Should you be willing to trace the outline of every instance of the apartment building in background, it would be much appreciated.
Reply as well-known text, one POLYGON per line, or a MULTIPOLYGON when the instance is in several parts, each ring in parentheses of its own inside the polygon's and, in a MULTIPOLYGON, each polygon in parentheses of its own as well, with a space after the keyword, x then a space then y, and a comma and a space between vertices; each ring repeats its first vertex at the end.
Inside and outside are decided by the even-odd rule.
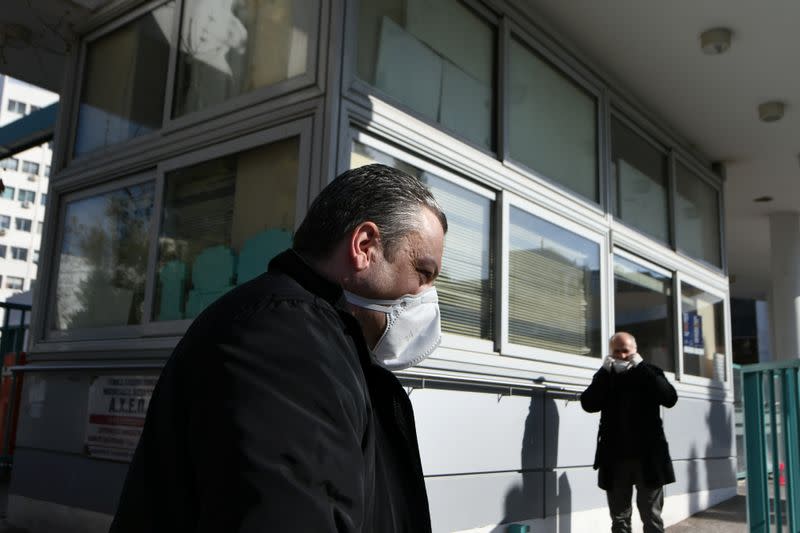
MULTIPOLYGON (((52 143, 48 142, 8 157, 0 156, 0 177, 5 187, 0 199, 0 302, 20 292, 31 290, 36 279, 40 253, 40 244, 45 215, 52 154, 52 143)), ((0 128, 35 113, 59 100, 57 94, 5 75, 0 75, 0 128)))

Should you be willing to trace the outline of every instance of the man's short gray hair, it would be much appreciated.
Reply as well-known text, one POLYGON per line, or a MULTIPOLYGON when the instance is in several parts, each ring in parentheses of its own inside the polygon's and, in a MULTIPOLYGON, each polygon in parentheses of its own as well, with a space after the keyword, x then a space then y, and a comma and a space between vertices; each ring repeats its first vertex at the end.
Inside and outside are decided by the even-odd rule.
POLYGON ((316 260, 327 258, 336 246, 360 224, 367 221, 375 222, 380 232, 384 256, 390 260, 403 238, 412 232, 419 230, 420 209, 429 208, 440 222, 445 233, 448 228, 446 216, 428 188, 419 179, 399 170, 380 164, 372 164, 347 171, 341 174, 325 187, 313 202, 306 216, 294 236, 293 248, 303 255, 316 260))

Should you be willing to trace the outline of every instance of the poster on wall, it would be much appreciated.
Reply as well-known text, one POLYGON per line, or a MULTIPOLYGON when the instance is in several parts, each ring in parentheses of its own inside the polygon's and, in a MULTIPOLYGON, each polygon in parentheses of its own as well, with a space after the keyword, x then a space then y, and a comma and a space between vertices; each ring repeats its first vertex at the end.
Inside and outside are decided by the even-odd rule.
POLYGON ((134 452, 143 428, 148 405, 158 377, 143 375, 105 375, 94 377, 89 389, 86 440, 86 449, 89 456, 120 461, 130 461, 134 452))

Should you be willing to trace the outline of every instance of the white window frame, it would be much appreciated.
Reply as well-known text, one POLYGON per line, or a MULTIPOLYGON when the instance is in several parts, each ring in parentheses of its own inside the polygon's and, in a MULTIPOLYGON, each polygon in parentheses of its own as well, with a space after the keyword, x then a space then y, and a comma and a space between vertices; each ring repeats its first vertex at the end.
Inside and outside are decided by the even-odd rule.
MULTIPOLYGON (((402 150, 360 130, 352 128, 347 145, 347 153, 351 154, 353 142, 357 142, 404 162, 473 193, 494 202, 495 213, 499 210, 498 194, 492 189, 484 187, 417 157, 406 151, 402 150)), ((499 332, 495 323, 494 332, 495 339, 482 339, 451 333, 443 332, 440 348, 489 354, 494 352, 496 342, 499 332)), ((437 349, 430 358, 436 359, 441 349, 437 349)), ((492 296, 497 304, 497 290, 492 296)), ((493 226, 497 224, 497 216, 491 222, 493 226)), ((497 270, 493 274, 497 283, 497 270)), ((495 321, 495 316, 489 318, 495 321)), ((497 228, 490 228, 491 232, 497 228)))
POLYGON ((674 249, 675 245, 675 229, 672 224, 674 213, 674 202, 671 192, 673 179, 672 174, 673 159, 670 149, 636 121, 628 116, 622 111, 616 107, 611 107, 609 115, 609 132, 608 136, 609 146, 608 151, 609 169, 613 163, 613 138, 611 132, 611 126, 614 119, 637 136, 663 157, 666 164, 665 187, 667 213, 666 217, 667 240, 663 241, 617 216, 613 208, 615 202, 612 198, 617 191, 616 179, 609 170, 608 187, 609 202, 608 213, 618 222, 652 240, 663 247, 674 249))
MULTIPOLYGON (((680 326, 675 306, 676 296, 676 272, 665 268, 638 255, 623 248, 613 247, 610 254, 611 258, 609 288, 610 312, 609 317, 610 331, 615 332, 617 331, 615 311, 615 303, 616 291, 614 290, 615 284, 614 261, 617 256, 669 278, 673 294, 671 305, 673 314, 673 329, 672 334, 673 340, 673 344, 675 348, 674 357, 678 357, 678 345, 680 341, 678 334, 680 326)), ((662 369, 666 375, 676 381, 681 374, 680 369, 682 364, 682 360, 673 360, 675 371, 670 371, 662 369)))
POLYGON ((501 259, 501 288, 502 296, 499 308, 501 312, 500 352, 502 356, 521 358, 562 366, 564 375, 570 373, 565 367, 576 367, 582 369, 596 369, 601 362, 609 329, 609 314, 608 305, 602 304, 609 299, 608 274, 608 239, 606 234, 575 222, 524 199, 509 193, 504 193, 502 205, 502 239, 503 247, 501 259), (509 243, 510 213, 512 207, 556 225, 598 245, 600 290, 598 296, 600 300, 600 332, 599 357, 582 356, 516 344, 509 341, 509 327, 510 247, 509 243))
POLYGON ((674 250, 685 258, 700 264, 706 269, 722 273, 727 271, 724 228, 724 208, 723 189, 717 178, 695 161, 677 152, 673 154, 672 172, 673 204, 671 208, 675 217, 674 230, 674 250), (705 184, 712 188, 716 192, 717 218, 719 240, 717 252, 720 260, 720 265, 715 265, 700 257, 694 256, 681 247, 678 241, 677 218, 675 214, 675 206, 677 206, 677 173, 679 164, 686 168, 705 184))
MULTIPOLYGON (((125 325, 89 328, 78 328, 63 330, 58 330, 53 327, 54 314, 56 310, 56 293, 60 268, 61 250, 64 234, 67 207, 70 203, 112 192, 125 187, 140 185, 150 182, 155 183, 154 171, 150 170, 109 181, 97 186, 91 186, 80 190, 59 195, 57 219, 58 223, 56 236, 52 244, 53 258, 49 265, 46 290, 47 312, 42 314, 43 345, 49 341, 93 340, 98 339, 114 339, 118 341, 114 345, 119 348, 118 340, 141 335, 142 324, 125 325)), ((152 281, 145 277, 145 292, 152 281)), ((152 236, 153 214, 150 221, 152 236)), ((155 202, 152 212, 155 213, 155 202)))
POLYGON ((72 99, 73 103, 69 117, 68 138, 66 158, 68 166, 90 166, 93 162, 102 161, 112 154, 127 153, 135 154, 145 146, 153 145, 163 137, 218 119, 224 124, 232 123, 241 117, 232 116, 234 112, 242 114, 248 108, 258 105, 260 112, 286 107, 286 102, 276 101, 307 89, 313 90, 313 95, 321 95, 324 90, 323 83, 327 60, 327 38, 330 30, 325 23, 330 17, 330 1, 317 0, 317 10, 308 41, 306 62, 307 68, 304 74, 244 93, 211 107, 193 112, 181 117, 172 118, 180 34, 185 0, 175 0, 175 15, 170 36, 171 40, 164 92, 161 127, 149 133, 95 149, 80 155, 75 155, 75 143, 79 126, 80 103, 83 92, 88 49, 94 41, 121 28, 173 0, 153 0, 134 9, 110 23, 90 31, 81 41, 72 99))
MULTIPOLYGON (((343 58, 343 78, 347 95, 354 100, 365 105, 372 99, 377 99, 431 128, 438 130, 447 136, 478 152, 494 159, 498 158, 501 147, 501 141, 497 126, 500 122, 501 109, 500 105, 502 84, 498 75, 492 86, 493 108, 493 123, 491 127, 494 146, 488 149, 473 142, 457 132, 436 121, 423 116, 417 111, 402 103, 392 96, 359 77, 357 70, 359 9, 360 2, 369 2, 373 0, 349 0, 345 28, 345 44, 343 58)), ((504 33, 502 26, 502 17, 478 0, 456 0, 460 4, 493 28, 495 32, 494 52, 493 56, 495 72, 499 72, 501 68, 499 64, 502 60, 501 52, 504 33)))
POLYGON ((731 317, 729 292, 720 290, 708 284, 701 279, 679 271, 675 275, 676 284, 676 329, 678 344, 676 345, 680 372, 679 380, 687 384, 700 386, 708 390, 715 389, 732 390, 732 344, 730 332, 731 317), (725 341, 725 381, 721 382, 710 378, 685 374, 684 369, 684 354, 682 334, 682 283, 689 284, 721 299, 723 303, 723 316, 721 317, 723 330, 723 337, 725 341))
MULTIPOLYGON (((605 122, 604 111, 607 106, 606 97, 599 82, 592 77, 586 75, 572 67, 570 63, 561 59, 558 55, 552 52, 533 34, 513 21, 508 21, 507 49, 514 39, 527 48, 539 59, 546 63, 556 72, 573 84, 595 98, 596 107, 595 111, 596 157, 595 183, 599 197, 595 200, 581 195, 556 179, 548 176, 511 157, 509 142, 505 142, 501 156, 505 165, 521 173, 534 176, 591 208, 601 210, 607 210, 607 200, 604 188, 608 187, 604 174, 605 159, 610 157, 610 153, 605 154, 603 126, 605 122)), ((503 136, 504 140, 511 134, 508 130, 510 107, 508 103, 508 94, 504 94, 502 99, 504 104, 502 112, 504 128, 503 136)), ((506 53, 504 59, 505 78, 510 77, 511 63, 510 53, 506 53)), ((502 87, 508 88, 509 83, 505 79, 502 87)))
POLYGON ((310 176, 313 117, 307 117, 221 143, 212 143, 210 147, 197 147, 192 151, 167 159, 146 172, 115 179, 98 186, 86 188, 59 198, 58 228, 53 246, 57 251, 49 269, 51 286, 47 288, 48 309, 55 310, 55 289, 60 258, 60 248, 63 238, 65 211, 68 203, 116 190, 123 187, 152 181, 154 185, 153 214, 151 218, 142 323, 133 325, 57 330, 52 327, 52 315, 44 317, 43 326, 44 338, 39 341, 36 351, 71 351, 75 341, 98 350, 119 350, 121 339, 130 339, 138 349, 154 348, 171 348, 191 323, 191 319, 175 321, 152 321, 152 308, 154 300, 157 242, 162 214, 163 190, 166 172, 236 153, 295 136, 300 138, 298 156, 299 160, 295 228, 302 219, 307 206, 310 176))
POLYGON ((298 137, 298 170, 296 188, 294 230, 302 221, 306 211, 310 186, 312 118, 305 118, 248 135, 195 150, 163 161, 156 166, 156 187, 154 209, 155 217, 153 223, 148 255, 147 278, 151 282, 146 285, 144 302, 143 331, 144 336, 159 336, 182 335, 194 319, 170 320, 159 321, 152 318, 157 279, 158 247, 158 237, 163 219, 164 193, 168 173, 177 170, 264 146, 292 138, 298 137))

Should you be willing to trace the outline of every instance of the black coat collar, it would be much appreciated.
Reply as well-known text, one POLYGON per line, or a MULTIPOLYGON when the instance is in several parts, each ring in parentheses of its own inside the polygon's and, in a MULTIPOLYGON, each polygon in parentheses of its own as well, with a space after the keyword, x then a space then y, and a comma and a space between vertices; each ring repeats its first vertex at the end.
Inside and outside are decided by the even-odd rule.
POLYGON ((328 302, 334 307, 343 311, 347 311, 346 300, 341 286, 337 283, 325 279, 293 249, 288 249, 274 257, 270 262, 268 271, 272 272, 279 271, 289 275, 294 279, 305 289, 328 302))

